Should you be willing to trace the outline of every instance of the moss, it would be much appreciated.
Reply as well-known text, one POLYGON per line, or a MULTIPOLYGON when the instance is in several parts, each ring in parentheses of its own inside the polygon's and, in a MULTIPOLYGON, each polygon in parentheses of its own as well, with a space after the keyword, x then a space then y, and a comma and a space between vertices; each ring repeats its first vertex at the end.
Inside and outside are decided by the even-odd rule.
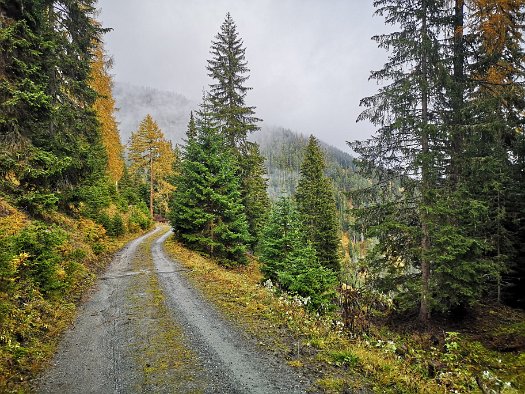
POLYGON ((186 340, 183 330, 173 319, 165 302, 165 297, 159 283, 157 275, 153 273, 154 268, 150 251, 152 242, 163 233, 151 235, 140 247, 132 263, 132 270, 137 271, 143 271, 144 274, 133 276, 131 280, 131 284, 127 290, 127 296, 131 303, 131 315, 139 317, 132 321, 133 339, 132 347, 135 361, 142 372, 142 380, 136 390, 140 392, 149 391, 162 391, 168 387, 170 391, 199 393, 204 391, 205 380, 202 368, 197 357, 186 345, 186 340))

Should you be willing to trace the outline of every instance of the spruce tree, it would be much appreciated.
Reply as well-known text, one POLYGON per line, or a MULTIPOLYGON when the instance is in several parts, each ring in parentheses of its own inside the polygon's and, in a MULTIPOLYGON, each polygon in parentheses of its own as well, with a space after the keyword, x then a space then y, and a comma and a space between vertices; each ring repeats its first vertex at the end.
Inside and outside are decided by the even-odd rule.
POLYGON ((106 158, 97 121, 92 108, 96 95, 89 85, 89 73, 95 45, 104 31, 94 20, 95 0, 38 2, 1 2, 0 10, 2 82, 0 86, 0 171, 4 174, 9 173, 14 183, 2 178, 2 189, 15 194, 19 204, 34 212, 56 207, 57 202, 75 202, 77 186, 95 182, 103 176, 106 164, 106 158))
POLYGON ((305 224, 308 237, 316 252, 317 257, 322 265, 339 273, 339 251, 340 245, 338 219, 333 188, 330 180, 324 174, 325 167, 324 156, 315 137, 311 136, 307 145, 304 160, 301 167, 300 177, 295 196, 299 211, 305 224))
POLYGON ((376 95, 362 100, 362 104, 368 107, 359 118, 369 120, 380 128, 370 141, 353 144, 355 151, 361 154, 361 164, 375 180, 370 190, 364 190, 366 209, 361 210, 360 223, 380 241, 371 255, 372 264, 379 263, 377 280, 385 285, 382 290, 395 290, 397 298, 408 301, 419 288, 420 320, 426 322, 432 310, 448 311, 474 304, 488 295, 492 283, 500 282, 503 267, 513 252, 512 241, 515 235, 509 208, 513 162, 518 155, 512 151, 517 139, 516 131, 522 127, 523 95, 522 47, 517 43, 521 40, 520 23, 523 19, 524 6, 521 1, 475 1, 468 8, 463 0, 451 2, 432 0, 416 1, 382 0, 374 2, 379 12, 390 23, 400 27, 400 31, 376 37, 379 44, 392 52, 384 69, 372 73, 372 78, 389 82, 376 95))
POLYGON ((270 205, 270 201, 267 191, 267 186, 266 171, 264 167, 264 158, 260 155, 259 147, 256 143, 246 142, 246 154, 240 158, 241 162, 240 168, 243 172, 241 175, 241 182, 242 198, 249 226, 249 230, 252 240, 250 243, 253 248, 256 244, 260 234, 261 229, 264 224, 270 205))
POLYGON ((228 12, 222 25, 212 44, 210 52, 212 56, 207 65, 208 75, 215 81, 210 86, 209 96, 210 104, 214 112, 214 116, 221 131, 225 136, 228 143, 232 146, 243 147, 248 133, 258 130, 256 123, 260 121, 255 115, 255 108, 245 105, 246 94, 251 88, 244 85, 250 76, 246 75, 249 71, 245 57, 245 49, 242 41, 238 34, 236 25, 228 12))
POLYGON ((321 311, 329 309, 335 295, 335 284, 338 276, 332 270, 321 265, 316 255, 316 251, 308 239, 303 222, 292 199, 285 197, 281 197, 270 212, 269 218, 262 230, 258 251, 262 265, 261 269, 266 278, 292 294, 297 294, 310 299, 306 306, 313 310, 321 311))
POLYGON ((189 247, 218 259, 225 264, 246 263, 246 246, 249 241, 248 226, 241 197, 236 157, 218 130, 208 112, 208 107, 205 103, 194 124, 189 126, 186 144, 184 148, 180 174, 175 181, 176 191, 172 197, 170 220, 176 238, 189 247))
POLYGON ((214 82, 210 85, 209 100, 210 110, 221 133, 236 155, 240 167, 241 187, 242 198, 245 206, 245 214, 249 222, 249 229, 254 245, 265 213, 269 206, 269 201, 265 176, 264 161, 256 144, 246 140, 248 134, 259 129, 257 124, 260 120, 255 115, 255 108, 245 104, 246 93, 252 88, 244 86, 249 77, 243 42, 239 36, 234 21, 228 13, 211 47, 212 58, 208 61, 207 71, 214 82))
POLYGON ((374 2, 377 14, 385 16, 387 23, 398 26, 400 31, 373 37, 379 46, 391 51, 388 61, 381 70, 372 72, 371 78, 388 83, 376 95, 362 99, 361 105, 368 107, 357 120, 368 120, 379 127, 374 137, 367 141, 352 144, 353 149, 361 156, 361 169, 369 176, 377 180, 367 192, 369 208, 362 219, 367 230, 380 229, 375 234, 379 236, 378 255, 391 262, 400 257, 405 261, 407 276, 415 270, 420 272, 419 290, 420 320, 426 322, 429 318, 431 306, 431 262, 429 254, 431 246, 432 206, 435 181, 439 176, 439 164, 443 158, 435 145, 440 139, 439 128, 434 125, 435 112, 442 100, 442 78, 440 32, 444 18, 443 12, 444 2, 439 0, 406 1, 398 0, 379 0, 374 2), (388 247, 388 238, 399 232, 406 245, 398 246, 401 256, 396 257, 388 247), (403 198, 399 198, 395 188, 403 189, 403 198), (385 209, 390 213, 386 216, 381 216, 385 209), (414 221, 413 213, 417 215, 414 221))

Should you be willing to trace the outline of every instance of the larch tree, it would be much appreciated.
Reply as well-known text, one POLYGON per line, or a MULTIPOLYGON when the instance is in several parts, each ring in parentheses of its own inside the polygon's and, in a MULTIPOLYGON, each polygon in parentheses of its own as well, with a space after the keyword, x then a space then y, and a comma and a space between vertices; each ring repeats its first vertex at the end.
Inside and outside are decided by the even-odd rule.
POLYGON ((151 217, 153 216, 155 203, 157 204, 159 213, 166 214, 167 208, 167 200, 173 188, 167 180, 173 169, 173 164, 175 160, 174 151, 170 141, 166 140, 158 125, 149 114, 141 121, 137 131, 133 132, 130 139, 128 150, 128 156, 131 163, 130 169, 132 173, 139 174, 146 178, 149 185, 149 205, 151 217))
POLYGON ((244 212, 238 176, 238 167, 236 158, 208 112, 208 106, 205 101, 195 121, 190 120, 179 174, 175 179, 176 192, 172 195, 170 221, 176 238, 189 247, 218 259, 226 265, 246 263, 246 246, 249 241, 248 225, 244 212))
POLYGON ((124 170, 123 147, 121 143, 118 127, 115 117, 115 101, 112 94, 112 90, 113 82, 108 70, 111 68, 111 60, 105 55, 102 42, 99 42, 95 50, 95 57, 91 66, 91 79, 90 84, 93 89, 98 95, 94 104, 94 109, 101 128, 102 140, 107 156, 107 174, 113 182, 117 185, 123 174, 124 170))
POLYGON ((240 167, 241 189, 246 215, 250 224, 250 234, 255 241, 264 217, 264 213, 269 207, 269 201, 265 176, 264 162, 255 143, 246 140, 248 134, 259 129, 257 125, 260 120, 255 115, 255 107, 246 105, 245 100, 247 93, 251 88, 244 85, 249 77, 244 45, 239 35, 235 24, 229 12, 212 44, 210 52, 212 57, 208 62, 207 68, 209 77, 214 81, 209 87, 209 100, 211 111, 220 132, 229 146, 237 156, 240 167))
POLYGON ((324 156, 315 137, 310 136, 305 155, 300 172, 300 177, 295 196, 299 211, 305 224, 308 240, 312 243, 319 261, 322 265, 338 273, 340 269, 339 256, 340 245, 339 224, 333 187, 328 177, 324 173, 325 167, 324 156))

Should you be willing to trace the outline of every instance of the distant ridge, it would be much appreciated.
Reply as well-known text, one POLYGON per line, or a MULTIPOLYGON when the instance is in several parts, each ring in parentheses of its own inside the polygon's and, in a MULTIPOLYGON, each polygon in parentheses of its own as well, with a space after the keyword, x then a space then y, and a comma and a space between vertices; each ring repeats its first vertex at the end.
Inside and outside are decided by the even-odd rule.
MULTIPOLYGON (((136 130, 140 121, 149 113, 153 116, 168 139, 172 140, 173 144, 182 144, 185 136, 190 111, 198 109, 198 103, 178 93, 138 86, 126 83, 116 82, 113 93, 118 108, 117 117, 120 129, 122 142, 126 145, 132 132, 136 130)), ((290 195, 294 193, 299 177, 299 171, 308 137, 285 128, 265 126, 263 122, 261 130, 251 135, 250 139, 258 143, 265 158, 269 181, 268 191, 272 199, 276 199, 281 195, 290 195)), ((327 166, 326 173, 334 182, 339 207, 342 211, 347 208, 347 192, 366 181, 355 173, 355 166, 353 156, 321 141, 321 146, 325 153, 327 166)))
POLYGON ((178 93, 120 82, 115 82, 113 89, 113 95, 115 99, 118 110, 116 116, 119 126, 122 144, 127 144, 132 132, 137 129, 140 121, 149 113, 158 123, 161 129, 169 140, 180 144, 185 135, 187 124, 189 120, 190 112, 198 107, 198 103, 178 93))

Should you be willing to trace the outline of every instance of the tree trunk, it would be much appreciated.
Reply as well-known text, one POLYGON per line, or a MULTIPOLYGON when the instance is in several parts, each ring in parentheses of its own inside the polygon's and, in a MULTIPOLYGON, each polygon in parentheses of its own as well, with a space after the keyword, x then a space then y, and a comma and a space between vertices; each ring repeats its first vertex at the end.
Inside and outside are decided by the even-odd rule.
POLYGON ((428 194, 430 186, 429 141, 428 130, 428 72, 427 55, 425 51, 426 45, 425 41, 428 40, 427 27, 426 3, 424 0, 423 5, 422 34, 422 44, 423 50, 421 60, 421 70, 422 74, 421 89, 422 109, 421 152, 423 157, 421 170, 422 174, 421 186, 422 202, 420 209, 420 215, 422 236, 421 243, 421 297, 420 304, 419 319, 423 324, 427 324, 430 316, 430 291, 429 287, 430 279, 430 262, 428 259, 428 251, 430 247, 430 242, 427 212, 426 212, 429 202, 428 194))
POLYGON ((154 198, 153 181, 153 154, 151 151, 150 156, 150 214, 153 219, 153 202, 154 198))

